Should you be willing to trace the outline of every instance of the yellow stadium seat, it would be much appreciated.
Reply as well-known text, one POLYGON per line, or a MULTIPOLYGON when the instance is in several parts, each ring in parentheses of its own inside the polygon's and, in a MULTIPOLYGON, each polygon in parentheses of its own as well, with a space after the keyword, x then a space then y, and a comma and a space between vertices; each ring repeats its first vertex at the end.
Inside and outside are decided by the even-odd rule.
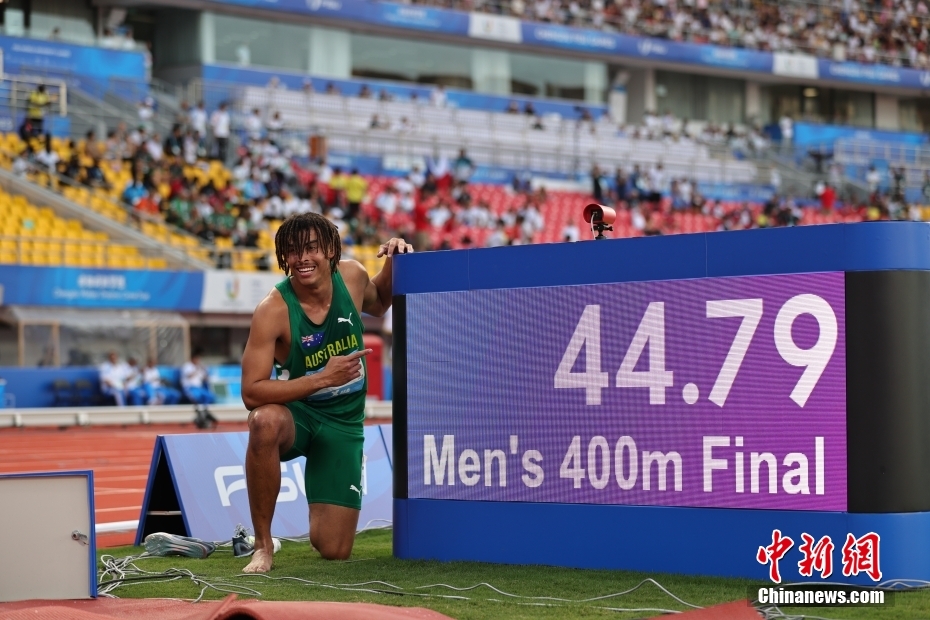
POLYGON ((81 257, 79 254, 71 253, 65 253, 63 257, 63 265, 71 267, 76 267, 83 266, 81 261, 81 257))
POLYGON ((106 264, 107 267, 116 268, 125 268, 128 266, 127 262, 127 258, 124 256, 115 256, 111 255, 107 257, 106 264))
POLYGON ((166 259, 162 258, 151 258, 147 260, 147 267, 150 269, 167 269, 167 263, 166 259))
POLYGON ((16 264, 18 261, 16 252, 11 252, 7 250, 0 250, 0 264, 16 264))

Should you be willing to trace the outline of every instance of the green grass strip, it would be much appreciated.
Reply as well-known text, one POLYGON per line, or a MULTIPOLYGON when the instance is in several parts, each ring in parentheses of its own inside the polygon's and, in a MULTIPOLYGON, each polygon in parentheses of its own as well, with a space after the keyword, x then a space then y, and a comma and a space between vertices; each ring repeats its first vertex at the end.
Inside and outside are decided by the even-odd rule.
MULTIPOLYGON (((146 558, 136 561, 136 567, 151 574, 178 569, 173 575, 133 575, 112 593, 122 598, 177 598, 213 600, 223 598, 227 592, 204 587, 211 583, 228 591, 238 591, 244 600, 248 589, 260 593, 263 600, 360 602, 429 608, 460 620, 513 619, 612 618, 618 620, 653 617, 665 610, 686 611, 690 608, 670 595, 695 605, 708 606, 749 597, 756 588, 769 584, 749 580, 619 571, 573 569, 541 566, 516 566, 469 562, 403 561, 393 558, 391 531, 368 531, 359 535, 350 561, 324 561, 305 543, 283 543, 270 578, 242 575, 241 569, 249 560, 234 558, 228 548, 217 550, 210 558, 200 560, 182 557, 146 558), (579 601, 567 602, 513 598, 480 584, 487 584, 500 591, 524 597, 549 597, 579 601), (637 588, 621 596, 588 600, 630 590, 637 588), (422 588, 443 583, 463 591, 442 587, 422 588), (651 578, 668 590, 668 594, 655 584, 643 581, 651 578), (629 612, 613 611, 607 608, 638 610, 629 612)), ((851 620, 930 619, 930 589, 895 593, 893 607, 782 608, 788 615, 851 620)), ((143 548, 127 547, 99 551, 97 556, 110 555, 118 558, 142 553, 143 548)))

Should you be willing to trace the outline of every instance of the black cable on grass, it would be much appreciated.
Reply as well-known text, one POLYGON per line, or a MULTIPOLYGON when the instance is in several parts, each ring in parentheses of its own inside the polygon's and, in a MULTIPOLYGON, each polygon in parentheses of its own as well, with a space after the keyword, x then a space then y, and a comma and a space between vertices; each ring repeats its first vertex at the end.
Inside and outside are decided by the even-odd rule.
POLYGON ((318 244, 319 251, 325 256, 333 255, 329 261, 332 274, 336 272, 341 258, 341 241, 338 230, 330 220, 321 215, 313 213, 304 213, 291 216, 282 223, 275 235, 275 249, 278 266, 286 275, 290 275, 290 268, 287 262, 287 257, 293 254, 301 254, 305 251, 313 251, 313 243, 318 244), (316 232, 316 240, 311 243, 310 232, 316 232))

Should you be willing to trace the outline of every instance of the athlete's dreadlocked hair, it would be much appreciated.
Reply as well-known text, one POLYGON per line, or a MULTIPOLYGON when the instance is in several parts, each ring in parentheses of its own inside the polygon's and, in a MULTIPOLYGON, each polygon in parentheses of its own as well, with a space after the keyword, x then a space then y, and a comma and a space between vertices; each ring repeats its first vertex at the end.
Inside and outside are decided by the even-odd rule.
POLYGON ((289 217, 282 223, 275 235, 276 256, 279 267, 286 275, 290 275, 290 269, 287 263, 287 257, 292 254, 299 254, 310 247, 310 232, 315 231, 320 250, 325 255, 333 253, 330 264, 332 274, 336 272, 341 258, 341 242, 338 230, 332 222, 321 215, 310 213, 305 213, 289 217))

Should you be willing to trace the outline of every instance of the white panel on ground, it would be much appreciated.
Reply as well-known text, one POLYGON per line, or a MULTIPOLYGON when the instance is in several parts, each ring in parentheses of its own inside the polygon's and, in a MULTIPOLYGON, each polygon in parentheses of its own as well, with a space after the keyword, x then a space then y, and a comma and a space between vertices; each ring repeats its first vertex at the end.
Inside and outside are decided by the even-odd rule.
POLYGON ((91 557, 95 552, 94 546, 72 539, 72 532, 76 531, 86 536, 91 537, 90 497, 92 493, 88 476, 63 474, 51 476, 0 477, 0 528, 4 561, 0 562, 0 602, 33 599, 82 599, 91 597, 91 557))

